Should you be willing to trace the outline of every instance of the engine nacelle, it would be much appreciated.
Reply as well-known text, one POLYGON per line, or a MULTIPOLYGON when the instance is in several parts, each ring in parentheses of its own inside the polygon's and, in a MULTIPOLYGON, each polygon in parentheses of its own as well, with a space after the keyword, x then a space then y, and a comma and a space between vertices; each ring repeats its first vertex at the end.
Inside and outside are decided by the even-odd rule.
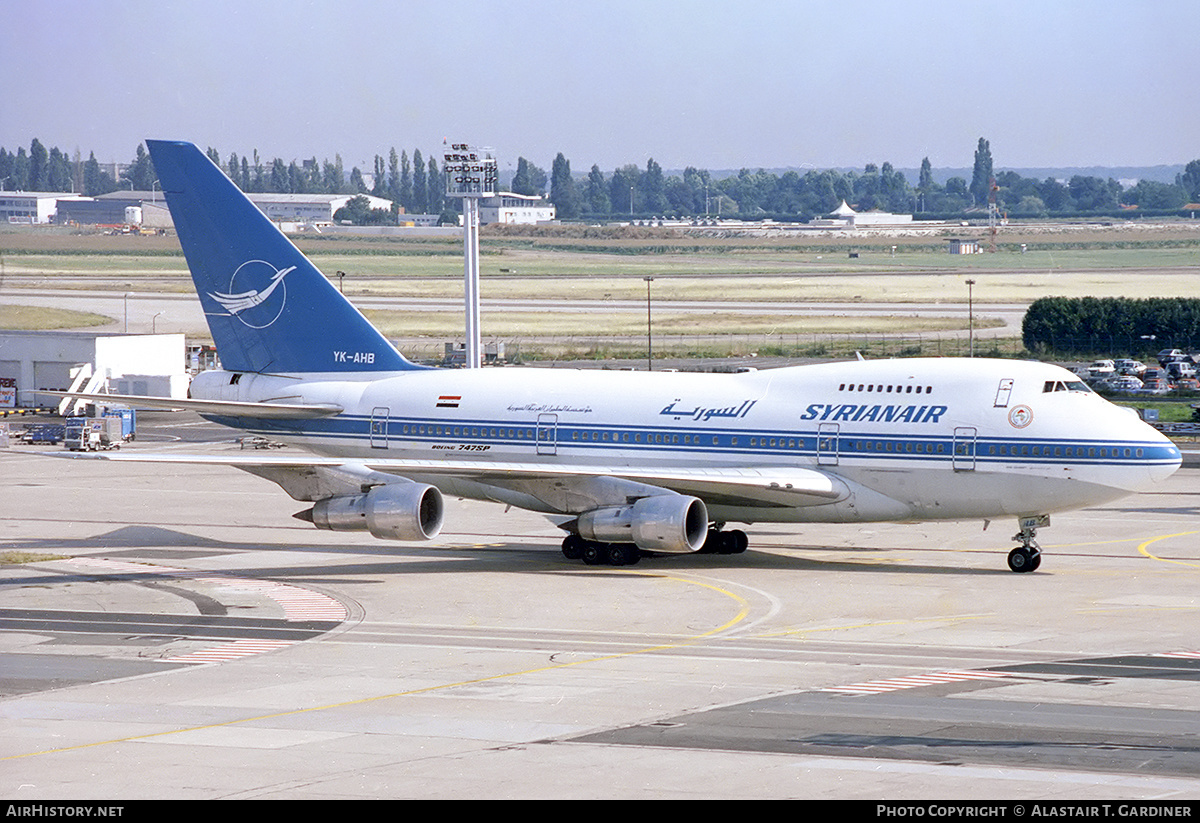
POLYGON ((671 553, 688 553, 698 551, 703 545, 708 531, 708 515, 704 503, 697 498, 681 495, 661 495, 640 499, 628 505, 596 509, 578 516, 577 525, 580 536, 590 540, 613 543, 634 543, 641 549, 671 553))
POLYGON ((311 509, 296 516, 312 521, 318 528, 337 531, 368 531, 377 538, 396 540, 426 540, 437 536, 442 528, 444 513, 444 502, 441 494, 437 488, 425 484, 398 482, 378 486, 363 494, 332 497, 317 502, 311 509))

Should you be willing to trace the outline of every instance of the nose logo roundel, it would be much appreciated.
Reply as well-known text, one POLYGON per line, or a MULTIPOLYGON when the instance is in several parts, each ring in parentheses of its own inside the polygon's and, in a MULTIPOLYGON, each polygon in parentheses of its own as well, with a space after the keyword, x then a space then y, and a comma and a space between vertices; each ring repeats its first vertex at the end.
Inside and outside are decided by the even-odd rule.
POLYGON ((1008 417, 1010 424, 1016 428, 1023 428, 1027 426, 1032 422, 1033 416, 1032 410, 1028 406, 1020 405, 1015 407, 1009 412, 1008 417))
POLYGON ((295 270, 295 265, 281 270, 264 260, 249 260, 240 265, 231 277, 228 292, 211 292, 207 294, 225 309, 228 315, 235 317, 245 325, 252 328, 261 329, 272 325, 282 312, 286 303, 286 294, 285 276, 295 270))

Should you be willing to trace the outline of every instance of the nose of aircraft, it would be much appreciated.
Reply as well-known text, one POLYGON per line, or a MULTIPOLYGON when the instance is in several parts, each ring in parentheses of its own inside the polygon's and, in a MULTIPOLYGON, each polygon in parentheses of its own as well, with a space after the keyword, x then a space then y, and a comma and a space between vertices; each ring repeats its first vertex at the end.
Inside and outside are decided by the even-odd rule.
POLYGON ((1142 428, 1139 433, 1141 439, 1148 441, 1144 451, 1146 462, 1149 472, 1149 478, 1152 483, 1159 483, 1167 479, 1179 469, 1182 463, 1182 453, 1178 446, 1162 433, 1139 420, 1138 422, 1142 428))
POLYGON ((1093 419, 1102 438, 1109 438, 1117 448, 1112 450, 1113 455, 1124 458, 1116 462, 1117 474, 1111 475, 1118 486, 1129 492, 1144 491, 1166 480, 1181 467, 1182 457, 1179 447, 1161 432, 1139 418, 1135 410, 1127 407, 1111 406, 1093 419))
POLYGON ((1166 443, 1164 447, 1169 455, 1169 462, 1165 462, 1159 467, 1159 471, 1153 473, 1153 478, 1155 482, 1160 482, 1168 478, 1181 467, 1182 461, 1182 454, 1180 449, 1166 437, 1156 432, 1166 443))

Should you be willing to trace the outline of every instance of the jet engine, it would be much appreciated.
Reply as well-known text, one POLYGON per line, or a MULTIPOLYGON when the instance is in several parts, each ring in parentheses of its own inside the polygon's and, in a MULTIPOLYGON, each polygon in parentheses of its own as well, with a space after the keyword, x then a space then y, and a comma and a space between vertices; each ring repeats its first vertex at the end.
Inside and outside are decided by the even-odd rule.
POLYGON ((441 494, 436 487, 412 482, 406 483, 400 482, 377 486, 362 494, 330 497, 317 502, 311 509, 298 513, 295 517, 312 522, 318 528, 337 531, 352 531, 367 530, 376 538, 396 540, 426 540, 437 536, 442 528, 444 513, 444 502, 441 494))
POLYGON ((580 515, 577 521, 578 535, 589 540, 610 543, 632 543, 645 550, 673 553, 688 553, 698 551, 703 545, 708 531, 708 516, 704 502, 694 497, 673 494, 641 498, 630 504, 620 506, 599 508, 580 515))

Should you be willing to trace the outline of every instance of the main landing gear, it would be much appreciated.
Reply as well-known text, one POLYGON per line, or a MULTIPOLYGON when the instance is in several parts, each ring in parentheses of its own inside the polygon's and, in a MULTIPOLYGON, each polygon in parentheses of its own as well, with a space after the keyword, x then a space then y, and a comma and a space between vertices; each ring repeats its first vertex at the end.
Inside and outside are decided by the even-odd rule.
POLYGON ((722 531, 723 524, 717 524, 709 529, 700 553, 713 554, 739 554, 745 552, 748 547, 748 537, 745 532, 738 530, 722 531))
POLYGON ((582 560, 584 564, 592 566, 601 565, 623 566, 637 564, 643 555, 641 549, 633 543, 607 543, 588 540, 576 534, 568 534, 564 539, 562 545, 562 553, 568 560, 582 560))
POLYGON ((1022 545, 1015 548, 1008 554, 1008 565, 1011 571, 1021 573, 1034 571, 1040 566, 1041 558, 1041 550, 1035 540, 1037 526, 1049 525, 1049 519, 1047 515, 1034 518, 1023 518, 1019 520, 1020 530, 1012 539, 1020 541, 1022 545))
MULTIPOLYGON (((633 543, 607 543, 588 540, 577 534, 568 534, 562 541, 562 553, 568 560, 582 560, 584 564, 592 566, 600 565, 623 566, 637 564, 646 553, 633 543)), ((704 543, 698 554, 737 554, 745 552, 748 547, 748 538, 744 531, 738 530, 724 531, 719 525, 709 529, 704 543)))

